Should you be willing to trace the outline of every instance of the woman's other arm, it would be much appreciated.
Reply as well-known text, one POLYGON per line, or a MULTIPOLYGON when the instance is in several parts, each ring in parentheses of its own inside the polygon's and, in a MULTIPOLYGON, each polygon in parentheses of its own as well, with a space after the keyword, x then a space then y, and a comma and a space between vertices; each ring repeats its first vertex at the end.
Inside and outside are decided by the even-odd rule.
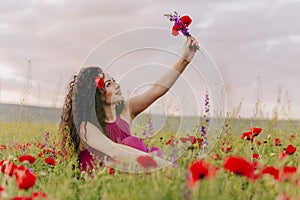
POLYGON ((119 144, 114 142, 108 138, 93 124, 89 122, 86 123, 86 128, 84 122, 82 122, 80 128, 80 137, 83 141, 91 147, 101 152, 122 163, 128 163, 137 164, 137 163, 136 159, 140 156, 150 156, 156 161, 159 167, 167 166, 168 165, 172 163, 168 161, 155 156, 152 156, 149 154, 144 152, 125 145, 119 144), (86 129, 86 134, 85 132, 86 129))

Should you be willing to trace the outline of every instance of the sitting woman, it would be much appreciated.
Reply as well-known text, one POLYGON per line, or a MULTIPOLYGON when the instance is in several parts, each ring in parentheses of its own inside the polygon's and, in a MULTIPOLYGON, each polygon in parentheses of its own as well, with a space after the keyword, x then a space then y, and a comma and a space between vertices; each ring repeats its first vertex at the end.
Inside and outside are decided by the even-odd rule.
POLYGON ((107 157, 119 163, 129 163, 135 165, 137 164, 137 159, 142 156, 151 156, 159 167, 167 165, 171 163, 161 158, 163 152, 158 148, 154 147, 150 149, 143 143, 142 139, 130 135, 130 124, 133 119, 169 90, 194 56, 197 48, 199 48, 198 42, 192 37, 188 37, 183 47, 182 55, 172 67, 155 82, 148 90, 141 94, 131 97, 127 101, 123 98, 119 83, 107 73, 103 72, 101 68, 95 67, 82 68, 78 74, 74 76, 69 85, 69 89, 65 101, 61 117, 60 130, 62 133, 62 144, 65 151, 73 151, 79 155, 79 168, 83 171, 88 171, 94 168, 95 166, 105 162, 104 158, 107 157))

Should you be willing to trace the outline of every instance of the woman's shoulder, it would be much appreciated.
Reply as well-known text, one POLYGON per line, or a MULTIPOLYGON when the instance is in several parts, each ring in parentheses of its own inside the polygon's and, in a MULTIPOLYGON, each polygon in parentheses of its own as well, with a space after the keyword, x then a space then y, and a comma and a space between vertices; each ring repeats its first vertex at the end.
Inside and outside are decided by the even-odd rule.
POLYGON ((89 121, 82 121, 80 125, 80 131, 79 131, 81 136, 85 134, 87 130, 92 131, 98 131, 98 127, 93 123, 89 121))

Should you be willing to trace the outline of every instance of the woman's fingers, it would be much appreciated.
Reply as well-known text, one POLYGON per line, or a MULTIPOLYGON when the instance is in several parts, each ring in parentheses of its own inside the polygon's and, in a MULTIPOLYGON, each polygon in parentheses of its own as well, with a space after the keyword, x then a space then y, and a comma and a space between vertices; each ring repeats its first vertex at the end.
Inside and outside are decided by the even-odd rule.
POLYGON ((191 42, 190 46, 194 48, 199 48, 199 44, 197 40, 194 38, 192 38, 192 42, 191 42))

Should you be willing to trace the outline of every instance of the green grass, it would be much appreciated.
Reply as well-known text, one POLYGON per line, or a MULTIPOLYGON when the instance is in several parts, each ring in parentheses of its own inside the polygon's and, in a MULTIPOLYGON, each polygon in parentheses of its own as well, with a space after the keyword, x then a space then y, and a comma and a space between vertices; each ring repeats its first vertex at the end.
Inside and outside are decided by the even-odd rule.
MULTIPOLYGON (((208 156, 204 159, 220 167, 220 169, 216 177, 211 179, 204 179, 195 186, 193 190, 188 190, 186 186, 186 179, 185 174, 189 165, 194 159, 194 155, 198 149, 186 151, 174 166, 146 174, 130 174, 117 171, 114 175, 110 175, 107 168, 95 170, 93 179, 86 174, 80 174, 77 164, 76 156, 70 157, 65 161, 58 155, 56 159, 57 165, 53 167, 45 164, 42 158, 36 156, 43 150, 33 145, 39 142, 43 145, 45 133, 50 132, 50 140, 47 144, 46 148, 55 146, 57 151, 59 147, 59 140, 60 136, 57 128, 57 124, 45 123, 33 123, 25 122, 21 123, 13 122, 0 122, 0 144, 6 144, 8 149, 0 151, 0 159, 10 160, 14 162, 18 165, 24 165, 28 168, 32 168, 38 178, 34 187, 27 190, 18 190, 14 178, 8 177, 6 174, 0 173, 0 184, 6 191, 1 193, 2 198, 12 199, 10 198, 20 195, 30 196, 33 191, 43 191, 47 193, 49 199, 83 199, 87 200, 91 199, 128 199, 132 200, 139 199, 184 199, 185 194, 191 199, 274 199, 283 192, 295 198, 300 197, 299 185, 295 185, 294 181, 290 180, 283 182, 274 181, 272 177, 267 175, 260 179, 255 181, 249 181, 247 178, 229 173, 222 168, 224 158, 229 155, 240 155, 251 161, 252 153, 259 153, 261 157, 259 161, 260 165, 271 165, 275 167, 280 168, 286 165, 299 167, 299 149, 292 155, 283 160, 278 160, 278 155, 288 144, 292 144, 298 148, 300 143, 299 138, 299 130, 294 127, 290 127, 287 121, 283 130, 274 122, 264 123, 263 132, 255 139, 262 142, 262 145, 252 144, 241 139, 240 135, 247 130, 243 128, 233 128, 235 121, 232 119, 226 123, 230 125, 217 142, 212 151, 221 155, 221 160, 214 160, 208 156), (24 150, 13 148, 17 144, 23 145, 27 143, 31 144, 25 151, 37 158, 36 162, 32 164, 26 163, 19 163, 17 157, 23 154, 24 150), (223 142, 226 142, 234 148, 228 153, 224 153, 219 149, 223 142), (282 146, 275 146, 273 143, 275 137, 280 137, 282 142, 282 146), (296 138, 292 140, 288 136, 293 133, 296 134, 296 138)), ((158 136, 164 138, 161 142, 158 138, 156 141, 160 145, 164 144, 169 138, 170 134, 158 136)), ((298 171, 296 177, 300 178, 298 171)))

